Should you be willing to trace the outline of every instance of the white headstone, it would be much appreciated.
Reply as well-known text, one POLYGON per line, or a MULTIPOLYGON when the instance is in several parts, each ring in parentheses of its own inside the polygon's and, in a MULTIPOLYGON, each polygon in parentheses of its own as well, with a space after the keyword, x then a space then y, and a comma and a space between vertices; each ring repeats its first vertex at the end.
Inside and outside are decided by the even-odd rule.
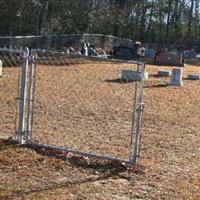
POLYGON ((2 75, 2 66, 3 64, 1 60, 0 61, 0 78, 2 75))
POLYGON ((182 86, 183 85, 182 76, 182 68, 173 68, 172 73, 172 78, 170 84, 173 86, 182 86))

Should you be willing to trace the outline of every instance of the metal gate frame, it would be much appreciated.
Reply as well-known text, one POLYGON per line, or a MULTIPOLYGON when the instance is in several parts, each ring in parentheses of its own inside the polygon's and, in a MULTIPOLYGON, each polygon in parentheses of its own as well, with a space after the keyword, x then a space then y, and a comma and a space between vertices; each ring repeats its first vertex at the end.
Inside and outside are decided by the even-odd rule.
POLYGON ((143 122, 144 102, 143 104, 144 84, 145 65, 143 62, 132 60, 124 61, 126 60, 110 59, 98 57, 78 56, 72 56, 75 58, 88 59, 86 60, 104 61, 118 63, 137 64, 137 71, 141 78, 136 81, 135 88, 135 101, 133 109, 131 136, 129 156, 129 160, 125 160, 114 157, 93 153, 86 152, 66 147, 54 146, 56 145, 38 144, 32 143, 31 133, 32 133, 33 116, 34 102, 35 84, 36 80, 35 80, 37 61, 37 50, 32 50, 29 56, 29 50, 27 47, 24 51, 23 56, 22 75, 21 79, 20 102, 19 122, 18 137, 18 143, 28 145, 41 148, 48 148, 65 152, 69 152, 78 155, 86 157, 100 159, 117 162, 134 165, 136 165, 138 162, 140 154, 141 140, 141 134, 143 122), (28 84, 29 87, 27 89, 27 82, 28 84))

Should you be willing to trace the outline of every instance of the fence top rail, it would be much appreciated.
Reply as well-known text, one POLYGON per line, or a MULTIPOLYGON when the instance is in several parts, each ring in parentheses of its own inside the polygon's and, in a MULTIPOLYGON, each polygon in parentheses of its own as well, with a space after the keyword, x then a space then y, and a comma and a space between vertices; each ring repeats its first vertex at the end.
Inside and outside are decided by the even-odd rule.
POLYGON ((24 50, 22 49, 16 49, 4 48, 0 48, 0 52, 4 52, 17 53, 23 53, 24 50))
POLYGON ((20 36, 0 36, 0 39, 16 39, 31 38, 36 38, 51 37, 75 37, 88 36, 103 37, 112 38, 128 41, 132 42, 132 40, 127 38, 121 38, 111 35, 97 34, 93 34, 85 33, 83 34, 62 34, 46 35, 36 35, 20 36))
POLYGON ((96 56, 80 56, 83 58, 88 60, 103 61, 113 62, 120 63, 124 63, 133 64, 142 65, 143 67, 144 63, 144 62, 136 60, 128 60, 116 59, 111 57, 109 58, 110 57, 98 56, 100 57, 96 56))

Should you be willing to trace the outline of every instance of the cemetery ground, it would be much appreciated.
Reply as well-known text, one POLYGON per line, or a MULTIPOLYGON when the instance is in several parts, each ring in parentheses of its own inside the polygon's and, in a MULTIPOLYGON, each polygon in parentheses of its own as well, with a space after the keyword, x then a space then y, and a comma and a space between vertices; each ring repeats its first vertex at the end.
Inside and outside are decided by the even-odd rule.
MULTIPOLYGON (((144 100, 145 105, 144 120, 144 125, 142 133, 141 156, 138 167, 134 168, 105 161, 83 158, 58 152, 50 152, 46 150, 29 148, 14 143, 9 137, 14 137, 15 111, 16 106, 18 67, 3 67, 4 76, 0 78, 0 111, 1 115, 0 128, 0 199, 80 199, 176 199, 200 199, 200 122, 200 81, 191 81, 186 79, 189 73, 200 74, 200 67, 188 65, 184 69, 183 79, 184 85, 180 87, 168 86, 170 77, 157 77, 157 70, 172 70, 168 67, 147 65, 149 80, 145 81, 144 100)), ((73 77, 66 66, 55 67, 39 66, 36 87, 36 100, 33 133, 34 140, 51 144, 64 145, 64 141, 70 145, 87 150, 94 150, 113 155, 118 155, 122 157, 127 157, 127 145, 128 139, 126 124, 130 125, 130 117, 127 111, 132 107, 131 100, 134 93, 134 83, 121 83, 115 75, 120 73, 111 63, 88 63, 82 64, 85 76, 75 77, 81 65, 75 67, 73 77), (93 80, 100 80, 98 84, 93 82, 93 87, 88 87, 88 77, 93 80), (79 88, 80 84, 76 84, 77 80, 88 89, 79 88), (104 69, 112 69, 109 75, 105 73, 104 69), (109 138, 105 137, 105 130, 109 130, 109 138), (90 107, 96 112, 89 115, 90 107), (93 102, 99 102, 98 106, 94 108, 93 102), (70 115, 66 114, 64 108, 68 109, 70 115), (94 127, 94 116, 98 122, 94 127), (65 131, 71 132, 67 138, 65 131), (106 114, 101 117, 100 112, 106 114), (122 131, 116 133, 117 128, 122 131), (70 107, 70 102, 75 104, 70 107), (72 134, 78 132, 78 136, 72 134), (97 101, 93 101, 94 96, 97 101)))

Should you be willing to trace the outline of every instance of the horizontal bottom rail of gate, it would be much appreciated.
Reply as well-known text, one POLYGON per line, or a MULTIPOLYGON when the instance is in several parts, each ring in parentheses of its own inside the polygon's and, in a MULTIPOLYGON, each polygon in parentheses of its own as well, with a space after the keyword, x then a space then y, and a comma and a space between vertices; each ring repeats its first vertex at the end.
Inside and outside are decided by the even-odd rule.
POLYGON ((27 145, 34 148, 43 148, 55 150, 61 151, 74 154, 77 155, 78 155, 90 158, 95 158, 101 160, 99 159, 104 160, 106 160, 114 162, 117 162, 125 164, 129 164, 133 165, 133 162, 128 160, 118 159, 120 158, 106 156, 99 154, 92 153, 80 151, 66 147, 60 147, 52 145, 42 144, 36 144, 32 143, 27 145))

